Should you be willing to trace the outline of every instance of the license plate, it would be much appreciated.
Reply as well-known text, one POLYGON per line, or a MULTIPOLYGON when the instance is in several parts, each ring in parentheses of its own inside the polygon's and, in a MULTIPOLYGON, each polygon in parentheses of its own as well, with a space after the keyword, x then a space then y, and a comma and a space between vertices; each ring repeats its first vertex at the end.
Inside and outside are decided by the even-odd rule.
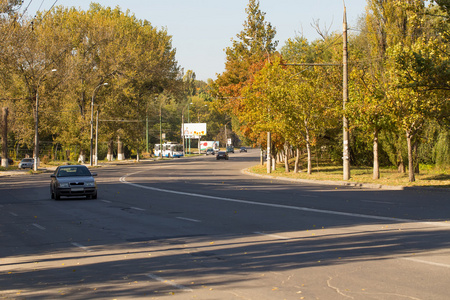
POLYGON ((82 188, 71 188, 72 193, 73 192, 77 192, 84 191, 84 189, 82 188))

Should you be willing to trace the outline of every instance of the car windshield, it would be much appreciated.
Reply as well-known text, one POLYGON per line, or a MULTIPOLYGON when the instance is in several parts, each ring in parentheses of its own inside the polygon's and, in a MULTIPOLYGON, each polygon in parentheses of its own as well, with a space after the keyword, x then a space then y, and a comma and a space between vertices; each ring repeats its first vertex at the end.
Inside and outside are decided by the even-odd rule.
POLYGON ((28 158, 27 159, 23 159, 22 162, 32 162, 32 159, 28 158))
POLYGON ((88 168, 83 166, 81 167, 68 167, 60 168, 57 175, 59 177, 63 177, 82 176, 91 176, 91 174, 88 168))

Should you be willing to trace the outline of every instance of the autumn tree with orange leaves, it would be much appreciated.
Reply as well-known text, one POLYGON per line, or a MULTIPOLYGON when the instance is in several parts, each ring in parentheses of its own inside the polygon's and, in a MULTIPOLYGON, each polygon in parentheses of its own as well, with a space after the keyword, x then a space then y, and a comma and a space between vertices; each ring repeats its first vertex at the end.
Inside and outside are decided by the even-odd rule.
MULTIPOLYGON (((242 88, 251 83, 254 74, 263 67, 265 63, 270 61, 270 56, 274 53, 278 42, 273 40, 277 31, 270 23, 265 20, 265 13, 261 11, 259 1, 255 0, 250 0, 246 9, 247 19, 243 25, 244 27, 242 31, 236 35, 237 39, 232 41, 232 46, 225 49, 226 55, 225 71, 221 74, 219 74, 217 80, 213 83, 214 95, 218 99, 217 104, 226 112, 232 116, 237 115, 241 109, 242 88)), ((246 131, 245 123, 241 130, 246 131)))

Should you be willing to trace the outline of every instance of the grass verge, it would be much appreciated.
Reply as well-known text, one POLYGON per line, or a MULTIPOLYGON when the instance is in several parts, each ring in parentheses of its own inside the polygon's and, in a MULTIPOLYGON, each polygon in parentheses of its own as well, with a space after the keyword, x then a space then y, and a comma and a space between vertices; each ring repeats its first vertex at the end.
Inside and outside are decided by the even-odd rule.
MULTIPOLYGON (((397 170, 385 168, 380 169, 380 179, 372 179, 372 168, 368 167, 359 167, 351 166, 351 177, 349 182, 362 183, 367 183, 391 186, 423 186, 445 188, 450 189, 450 167, 442 169, 422 166, 419 174, 415 174, 416 182, 409 182, 408 173, 399 173, 397 170)), ((343 173, 342 166, 332 165, 322 165, 318 167, 314 167, 310 175, 304 170, 296 174, 292 170, 288 173, 285 172, 284 164, 277 164, 277 169, 270 174, 267 174, 267 169, 265 165, 257 165, 248 169, 250 172, 263 175, 271 175, 277 177, 282 177, 294 179, 302 179, 326 181, 343 181, 343 173)))

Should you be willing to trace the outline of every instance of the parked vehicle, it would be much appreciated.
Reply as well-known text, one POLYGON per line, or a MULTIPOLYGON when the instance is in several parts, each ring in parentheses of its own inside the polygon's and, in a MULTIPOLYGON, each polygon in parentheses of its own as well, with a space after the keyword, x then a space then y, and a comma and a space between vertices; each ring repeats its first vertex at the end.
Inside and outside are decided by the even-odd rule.
POLYGON ((34 165, 34 159, 32 158, 26 158, 22 159, 18 166, 19 169, 23 169, 28 168, 32 169, 34 165))
POLYGON ((215 152, 213 148, 208 148, 206 151, 206 155, 211 155, 209 154, 214 155, 215 153, 215 152))
POLYGON ((216 156, 216 160, 223 159, 228 160, 229 158, 228 153, 224 151, 219 151, 216 156))
POLYGON ((60 200, 61 196, 72 197, 86 196, 89 199, 97 199, 97 184, 93 177, 98 175, 95 173, 91 173, 87 167, 83 165, 70 165, 66 166, 59 166, 51 176, 50 190, 52 199, 60 200))

